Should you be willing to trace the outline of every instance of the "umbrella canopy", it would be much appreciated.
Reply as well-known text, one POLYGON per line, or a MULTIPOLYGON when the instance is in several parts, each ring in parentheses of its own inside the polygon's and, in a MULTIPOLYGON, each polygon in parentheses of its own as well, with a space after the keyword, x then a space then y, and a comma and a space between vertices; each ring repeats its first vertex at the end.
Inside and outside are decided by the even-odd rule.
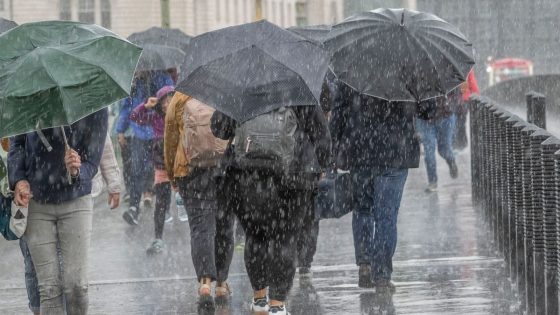
POLYGON ((190 41, 192 38, 178 29, 172 29, 156 27, 152 27, 144 31, 131 34, 128 38, 128 40, 140 46, 147 44, 152 44, 175 47, 180 49, 185 52, 190 41))
POLYGON ((322 84, 328 65, 328 53, 309 40, 266 21, 260 21, 206 33, 192 39, 185 61, 184 71, 177 90, 187 94, 213 107, 236 120, 242 122, 283 106, 317 105, 322 84))
POLYGON ((287 29, 291 31, 306 38, 310 39, 317 42, 322 43, 325 41, 327 36, 333 27, 329 25, 314 25, 312 26, 294 26, 287 29))
POLYGON ((466 80, 468 73, 474 64, 474 54, 472 46, 456 27, 431 14, 403 9, 378 9, 355 15, 334 26, 323 42, 325 47, 331 54, 331 68, 340 80, 363 94, 391 101, 420 101, 445 95, 466 80))
POLYGON ((164 70, 179 67, 185 59, 185 53, 180 49, 175 47, 153 44, 142 44, 142 53, 136 69, 138 71, 143 71, 164 70))
POLYGON ((2 18, 0 18, 0 33, 6 32, 7 31, 17 26, 17 23, 14 22, 10 20, 2 18))
POLYGON ((129 95, 135 67, 141 53, 141 49, 102 27, 66 21, 49 21, 22 25, 0 35, 0 113, 0 137, 25 133, 41 128, 47 128, 71 124, 109 105, 113 102, 129 95))

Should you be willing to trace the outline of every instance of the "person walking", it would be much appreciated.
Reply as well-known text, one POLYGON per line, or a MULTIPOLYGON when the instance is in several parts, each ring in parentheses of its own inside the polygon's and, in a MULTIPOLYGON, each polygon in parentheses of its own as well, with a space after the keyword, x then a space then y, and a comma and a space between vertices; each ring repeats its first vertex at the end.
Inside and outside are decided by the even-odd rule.
POLYGON ((103 109, 63 129, 68 136, 68 144, 65 143, 62 128, 47 129, 18 136, 11 139, 8 166, 10 187, 14 192, 15 203, 21 206, 27 206, 29 210, 28 224, 24 236, 37 274, 40 297, 40 314, 47 314, 87 314, 88 306, 88 255, 92 225, 93 200, 91 195, 92 179, 98 170, 107 134, 108 117, 107 110, 103 109), (59 248, 61 261, 59 261, 59 248))
POLYGON ((461 90, 457 89, 448 94, 447 98, 441 98, 437 99, 437 109, 435 117, 427 120, 421 119, 416 119, 416 126, 421 138, 424 149, 425 162, 428 179, 428 186, 425 191, 429 193, 437 191, 438 185, 437 167, 435 151, 437 145, 437 150, 441 157, 444 158, 448 165, 451 178, 456 179, 459 174, 458 168, 452 146, 455 129, 456 120, 455 109, 462 100, 461 90))
POLYGON ((359 267, 358 286, 365 288, 375 287, 380 291, 393 291, 395 287, 391 280, 393 270, 392 259, 397 245, 397 217, 409 168, 418 168, 420 151, 414 124, 417 116, 428 117, 433 114, 434 104, 430 102, 391 102, 363 95, 340 82, 331 114, 330 128, 333 139, 333 150, 335 157, 335 164, 338 169, 350 171, 353 183, 351 188, 354 193, 354 207, 352 223, 356 263, 359 267))
MULTIPOLYGON (((92 191, 92 197, 96 198, 101 194, 103 183, 107 184, 108 192, 108 202, 110 209, 114 209, 118 208, 120 203, 121 183, 120 171, 111 140, 109 136, 107 136, 104 147, 99 169, 93 180, 92 191)), ((29 303, 29 308, 33 314, 40 314, 40 297, 37 276, 30 252, 25 238, 21 238, 19 242, 24 260, 25 270, 25 282, 29 303)), ((59 256, 60 258, 60 247, 58 247, 59 256)))
POLYGON ((139 105, 133 110, 130 117, 131 121, 141 126, 149 125, 153 128, 154 134, 153 147, 152 149, 154 165, 154 178, 156 197, 156 201, 154 215, 155 235, 155 239, 147 250, 147 254, 156 254, 162 252, 164 247, 163 236, 163 232, 166 215, 169 211, 171 199, 171 184, 165 169, 164 156, 164 140, 165 118, 166 112, 174 93, 174 86, 165 86, 158 91, 155 97, 150 97, 146 102, 139 105))
POLYGON ((137 73, 134 79, 131 97, 124 99, 117 123, 116 129, 120 146, 129 151, 132 165, 132 172, 133 178, 130 189, 130 206, 128 210, 123 213, 123 219, 131 225, 137 225, 140 211, 140 204, 144 193, 144 203, 149 206, 151 203, 151 194, 153 186, 154 172, 152 152, 154 133, 153 129, 151 125, 138 125, 130 120, 130 115, 134 108, 143 103, 150 97, 155 96, 160 89, 165 86, 173 86, 174 84, 169 74, 164 71, 146 71, 137 73), (128 128, 132 128, 133 134, 130 142, 127 141, 125 134, 128 128))
POLYGON ((210 119, 214 110, 201 102, 184 94, 176 93, 168 107, 165 122, 164 146, 165 166, 168 177, 177 188, 183 200, 188 214, 191 240, 191 254, 199 283, 198 294, 199 305, 203 307, 212 307, 215 302, 220 304, 228 301, 231 294, 231 290, 227 282, 231 261, 233 256, 234 242, 233 231, 234 217, 227 213, 227 209, 218 207, 217 196, 218 184, 217 179, 221 171, 219 164, 227 143, 214 137, 210 129, 210 119), (216 280, 215 300, 212 296, 212 284, 216 280))
MULTIPOLYGON (((313 208, 318 175, 330 165, 330 135, 327 122, 319 106, 302 106, 279 109, 260 116, 255 120, 240 124, 217 110, 212 118, 212 130, 217 137, 230 141, 225 159, 230 168, 228 187, 232 187, 228 194, 238 197, 237 206, 233 208, 245 231, 246 237, 244 261, 254 291, 251 309, 255 312, 268 312, 279 315, 288 314, 285 304, 296 271, 297 247, 300 230, 310 228, 303 225, 304 218, 313 208), (258 159, 252 160, 251 155, 263 157, 259 153, 251 151, 251 141, 245 142, 238 133, 246 135, 244 131, 251 130, 265 139, 264 129, 272 128, 273 123, 280 128, 291 126, 296 145, 293 149, 293 159, 284 171, 269 169, 274 160, 262 163, 258 159), (242 152, 248 153, 244 158, 242 152), (259 131, 259 124, 263 130, 259 131)), ((258 149, 267 142, 257 143, 254 147, 258 149)), ((259 139, 249 135, 246 139, 259 139)))
POLYGON ((454 136, 453 144, 453 148, 460 151, 466 148, 468 144, 468 138, 466 130, 466 122, 469 110, 468 109, 468 102, 471 96, 480 94, 480 92, 477 81, 474 74, 474 70, 471 70, 468 75, 466 81, 462 84, 460 88, 462 93, 462 98, 459 99, 460 103, 457 107, 456 114, 456 126, 454 136))

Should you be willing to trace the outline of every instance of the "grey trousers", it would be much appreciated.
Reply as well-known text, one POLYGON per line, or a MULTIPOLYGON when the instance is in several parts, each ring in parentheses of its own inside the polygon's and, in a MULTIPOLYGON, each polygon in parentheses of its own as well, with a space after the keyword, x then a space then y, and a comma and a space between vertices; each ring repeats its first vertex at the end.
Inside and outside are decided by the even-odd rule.
POLYGON ((63 314, 65 309, 68 315, 78 315, 87 314, 88 306, 88 281, 87 277, 88 265, 88 252, 91 238, 93 201, 91 194, 77 199, 57 205, 51 204, 40 204, 31 200, 29 207, 29 213, 27 229, 25 235, 29 249, 37 274, 40 297, 40 310, 42 315, 63 314), (62 262, 62 269, 57 252, 57 242, 59 243, 62 262), (65 305, 63 305, 63 293, 65 297, 65 305))

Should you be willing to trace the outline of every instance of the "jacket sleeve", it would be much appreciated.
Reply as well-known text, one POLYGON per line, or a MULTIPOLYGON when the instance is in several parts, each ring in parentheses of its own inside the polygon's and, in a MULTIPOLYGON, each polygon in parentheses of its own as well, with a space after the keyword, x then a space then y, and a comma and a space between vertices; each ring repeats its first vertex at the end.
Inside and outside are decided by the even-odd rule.
POLYGON ((232 138, 235 134, 236 123, 233 119, 218 111, 215 111, 211 119, 211 129, 215 137, 224 140, 228 140, 232 138))
POLYGON ((178 117, 178 112, 177 107, 180 105, 179 102, 181 98, 178 92, 173 98, 167 109, 165 117, 164 144, 164 162, 166 171, 170 180, 174 180, 174 172, 175 160, 180 139, 180 130, 178 124, 180 120, 182 123, 182 117, 178 117))
POLYGON ((79 147, 77 151, 80 155, 82 164, 80 168, 79 180, 93 180, 93 178, 98 171, 107 135, 108 121, 108 112, 106 108, 85 118, 81 121, 77 123, 78 125, 76 128, 82 133, 79 147))
POLYGON ((337 94, 334 99, 332 108, 331 113, 331 118, 329 124, 330 133, 332 138, 332 148, 333 156, 337 156, 340 145, 346 128, 349 123, 350 111, 351 110, 350 105, 344 101, 350 97, 350 95, 344 96, 348 93, 344 93, 341 91, 337 91, 337 94))
POLYGON ((130 121, 134 122, 139 125, 149 125, 151 124, 153 120, 153 116, 151 112, 152 111, 148 109, 143 105, 146 103, 143 103, 139 105, 129 114, 130 121))
POLYGON ((478 84, 473 72, 472 69, 468 76, 468 87, 471 94, 480 94, 480 92, 478 84))
POLYGON ((305 108, 305 112, 306 121, 304 129, 314 147, 316 156, 319 164, 323 170, 327 169, 332 163, 332 159, 331 136, 326 118, 320 106, 310 106, 305 108))
POLYGON ((10 149, 8 155, 8 171, 9 185, 11 190, 14 190, 17 183, 22 180, 27 179, 26 176, 26 135, 20 135, 14 137, 10 139, 10 149))
POLYGON ((105 143, 101 161, 100 166, 101 174, 103 178, 107 185, 109 193, 121 193, 121 184, 120 171, 111 139, 107 136, 105 143))
POLYGON ((130 116, 132 105, 132 98, 129 97, 124 100, 121 108, 119 114, 118 118, 116 122, 116 132, 119 133, 125 133, 129 127, 130 123, 130 116))

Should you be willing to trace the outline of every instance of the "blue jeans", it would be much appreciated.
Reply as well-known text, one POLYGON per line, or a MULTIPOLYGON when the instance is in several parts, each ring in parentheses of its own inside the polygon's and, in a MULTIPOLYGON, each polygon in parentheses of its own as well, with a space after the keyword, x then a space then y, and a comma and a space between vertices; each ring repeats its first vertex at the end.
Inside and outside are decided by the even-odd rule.
POLYGON ((425 154, 425 161, 428 177, 429 184, 436 184, 438 180, 437 173, 436 157, 435 154, 436 146, 441 157, 445 159, 448 164, 455 160, 452 146, 456 122, 456 115, 454 114, 447 118, 432 120, 428 121, 420 119, 416 119, 416 129, 420 132, 425 154))
POLYGON ((355 194, 355 207, 352 223, 356 261, 357 265, 368 264, 372 266, 373 281, 384 279, 391 280, 392 269, 392 259, 397 245, 397 217, 409 169, 377 169, 373 168, 353 171, 353 190, 355 194))
POLYGON ((27 243, 24 238, 21 238, 19 242, 22 253, 24 259, 25 271, 25 281, 29 303, 29 307, 32 313, 39 313, 40 309, 40 299, 39 292, 37 275, 34 266, 28 247, 27 243))

